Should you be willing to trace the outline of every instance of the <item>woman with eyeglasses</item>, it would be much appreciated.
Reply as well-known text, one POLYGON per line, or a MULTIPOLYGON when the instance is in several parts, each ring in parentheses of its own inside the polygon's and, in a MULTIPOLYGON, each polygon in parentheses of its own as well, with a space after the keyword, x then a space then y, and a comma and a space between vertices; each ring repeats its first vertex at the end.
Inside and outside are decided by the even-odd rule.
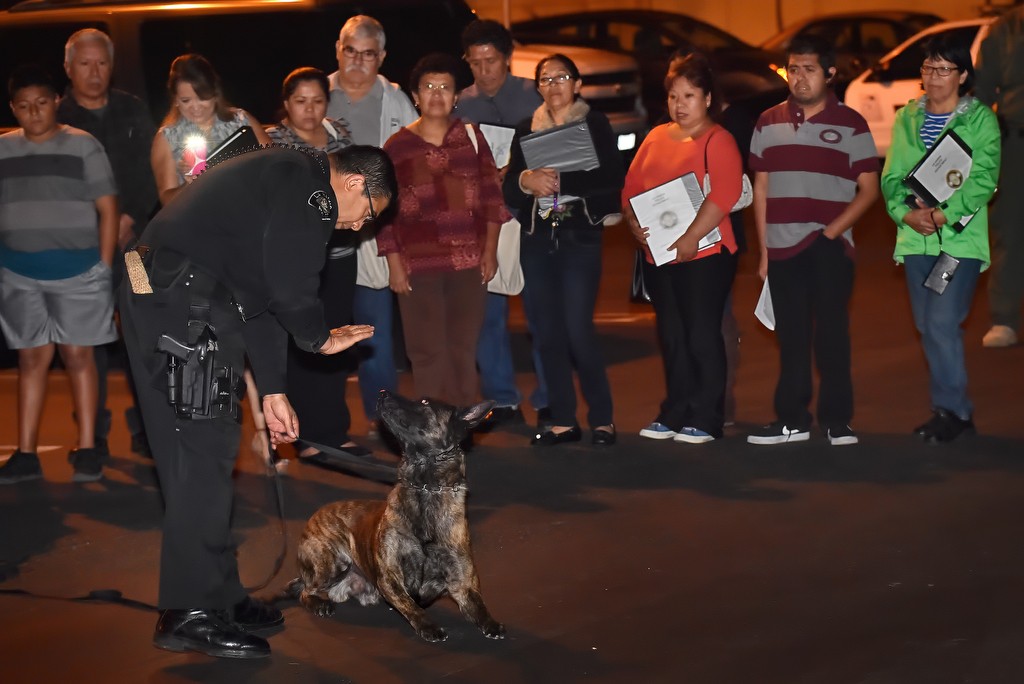
POLYGON ((964 354, 962 324, 969 312, 979 275, 990 264, 987 205, 996 188, 1000 163, 1000 130, 994 113, 970 94, 975 74, 969 48, 948 35, 938 35, 926 44, 921 71, 924 94, 896 112, 892 141, 880 181, 888 212, 897 225, 894 259, 903 265, 915 325, 920 335, 930 377, 931 418, 913 431, 928 443, 943 443, 974 432, 973 406, 967 392, 967 375, 964 354), (951 169, 945 180, 954 190, 949 198, 934 207, 917 198, 903 180, 945 133, 954 133, 972 150, 970 172, 951 169), (952 278, 941 295, 924 284, 942 252, 959 260, 952 278))
POLYGON ((476 127, 454 116, 457 77, 462 67, 457 58, 436 52, 421 59, 410 73, 410 88, 420 117, 391 136, 384 146, 395 165, 399 188, 397 215, 377 235, 379 253, 387 257, 390 273, 390 287, 398 296, 407 351, 411 364, 416 394, 465 406, 477 401, 479 382, 476 367, 476 349, 485 311, 486 284, 496 275, 498 230, 508 218, 502 199, 497 170, 486 141, 476 127))
POLYGON ((579 96, 582 84, 577 66, 566 55, 554 54, 539 61, 534 78, 543 101, 532 117, 517 127, 503 189, 506 202, 516 210, 523 229, 520 258, 524 274, 524 303, 535 314, 534 334, 538 337, 541 359, 548 385, 551 426, 534 436, 531 444, 545 446, 580 441, 581 432, 576 415, 577 404, 573 372, 575 368, 588 409, 587 420, 592 429, 591 443, 604 447, 616 443, 611 390, 593 319, 601 276, 603 226, 621 220, 619 197, 625 174, 615 135, 605 115, 590 108, 579 96), (575 122, 586 122, 598 160, 597 169, 560 172, 552 168, 528 169, 520 141, 524 136, 575 122))
MULTIPOLYGON (((347 380, 354 367, 352 354, 347 352, 334 356, 313 355, 303 352, 290 341, 287 374, 287 393, 299 419, 304 440, 295 442, 299 459, 312 459, 306 462, 329 462, 329 458, 305 442, 313 442, 334 447, 354 456, 369 456, 372 452, 349 438, 351 419, 345 399, 347 380)), ((325 72, 312 67, 301 67, 291 72, 283 81, 281 94, 284 116, 278 124, 267 129, 268 137, 275 143, 330 153, 349 147, 352 141, 345 122, 326 117, 330 86, 325 72)), ((356 273, 356 249, 359 233, 351 231, 334 231, 327 244, 327 259, 320 275, 319 297, 324 305, 325 320, 332 329, 352 323, 356 273)), ((363 226, 367 227, 368 220, 364 219, 363 226)))
POLYGON ((229 106, 223 95, 220 77, 208 60, 200 54, 185 54, 174 59, 171 65, 167 85, 172 105, 153 142, 151 160, 161 204, 166 205, 188 181, 205 169, 206 156, 238 129, 250 125, 260 143, 268 145, 270 141, 259 122, 243 110, 229 106))

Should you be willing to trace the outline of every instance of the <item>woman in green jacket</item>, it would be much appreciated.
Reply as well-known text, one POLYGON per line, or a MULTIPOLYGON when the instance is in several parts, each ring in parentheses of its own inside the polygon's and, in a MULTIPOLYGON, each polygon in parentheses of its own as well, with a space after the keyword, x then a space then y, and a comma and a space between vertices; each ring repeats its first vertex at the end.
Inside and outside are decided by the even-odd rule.
POLYGON ((968 46, 939 35, 925 46, 925 56, 921 69, 924 95, 897 112, 893 138, 882 176, 882 189, 888 212, 898 226, 894 258, 903 264, 915 323, 920 335, 930 374, 931 419, 916 428, 914 432, 930 443, 949 442, 961 434, 974 432, 973 407, 967 393, 967 377, 961 326, 969 311, 980 272, 990 266, 987 205, 996 188, 1000 159, 1000 132, 994 112, 969 94, 975 76, 968 46), (972 151, 971 171, 949 198, 932 208, 917 200, 902 181, 945 131, 954 130, 972 151), (944 292, 939 294, 923 285, 942 251, 960 261, 944 292))

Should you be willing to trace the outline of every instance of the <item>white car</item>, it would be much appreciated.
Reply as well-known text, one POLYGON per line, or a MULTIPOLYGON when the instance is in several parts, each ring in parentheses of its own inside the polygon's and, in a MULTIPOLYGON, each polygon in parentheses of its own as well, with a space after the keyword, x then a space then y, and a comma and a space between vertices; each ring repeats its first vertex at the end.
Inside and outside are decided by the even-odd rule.
POLYGON ((979 48, 995 18, 984 18, 940 23, 921 31, 897 47, 880 60, 879 64, 861 74, 849 84, 845 94, 845 104, 859 112, 867 121, 876 145, 879 158, 885 156, 890 144, 896 111, 923 93, 920 68, 924 58, 923 44, 938 33, 949 33, 958 35, 960 39, 970 44, 972 57, 976 63, 979 48))

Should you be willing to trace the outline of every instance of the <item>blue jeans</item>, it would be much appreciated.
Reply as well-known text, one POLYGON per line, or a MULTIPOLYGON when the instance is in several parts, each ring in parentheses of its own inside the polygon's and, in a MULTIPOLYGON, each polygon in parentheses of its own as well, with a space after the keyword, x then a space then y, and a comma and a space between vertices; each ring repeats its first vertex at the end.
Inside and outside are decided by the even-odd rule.
POLYGON ((394 392, 397 388, 398 382, 394 359, 393 330, 393 295, 389 288, 375 289, 356 285, 353 306, 353 318, 355 323, 372 325, 375 329, 372 337, 358 344, 360 362, 358 373, 360 390, 365 414, 368 420, 376 419, 377 415, 376 405, 379 392, 383 389, 394 392))
POLYGON ((487 292, 484 322, 480 332, 476 355, 476 362, 479 369, 481 396, 485 399, 495 401, 498 407, 517 407, 521 400, 521 395, 517 387, 511 349, 510 337, 507 324, 508 316, 508 296, 487 292))
POLYGON ((914 255, 905 257, 904 267, 915 326, 919 332, 929 371, 931 408, 943 408, 954 413, 962 419, 970 419, 974 408, 967 394, 967 373, 964 353, 962 324, 969 313, 980 272, 981 262, 976 259, 961 259, 955 274, 942 295, 937 294, 922 285, 938 257, 914 255))
POLYGON ((535 314, 531 309, 529 300, 524 294, 522 300, 524 312, 531 340, 532 359, 537 385, 529 397, 530 403, 536 411, 548 408, 549 402, 547 383, 544 375, 540 349, 540 341, 536 331, 535 314))
POLYGON ((612 398, 606 370, 593 320, 602 268, 602 234, 599 228, 558 228, 558 241, 552 239, 551 228, 538 222, 535 233, 522 235, 521 260, 526 284, 523 294, 534 323, 549 393, 552 424, 560 426, 575 426, 577 405, 573 369, 577 371, 581 391, 588 405, 588 423, 592 428, 612 423, 612 398))

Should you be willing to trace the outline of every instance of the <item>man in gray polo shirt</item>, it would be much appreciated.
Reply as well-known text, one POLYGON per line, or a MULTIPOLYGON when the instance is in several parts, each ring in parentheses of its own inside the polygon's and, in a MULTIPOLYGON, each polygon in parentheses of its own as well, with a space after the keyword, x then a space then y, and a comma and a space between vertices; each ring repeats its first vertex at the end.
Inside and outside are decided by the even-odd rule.
MULTIPOLYGON (((329 76, 331 87, 327 116, 334 119, 344 119, 347 123, 354 143, 381 147, 388 138, 401 128, 413 122, 418 116, 411 102, 398 85, 387 80, 379 71, 385 57, 385 35, 382 25, 373 17, 358 15, 349 19, 341 29, 336 46, 338 70, 329 76)), ((359 266, 352 314, 356 323, 375 326, 375 336, 360 344, 368 353, 362 359, 358 370, 361 395, 367 419, 375 424, 377 395, 382 388, 393 392, 397 387, 397 377, 393 355, 393 295, 386 285, 369 281, 367 262, 377 258, 376 243, 371 234, 358 252, 359 266)))

